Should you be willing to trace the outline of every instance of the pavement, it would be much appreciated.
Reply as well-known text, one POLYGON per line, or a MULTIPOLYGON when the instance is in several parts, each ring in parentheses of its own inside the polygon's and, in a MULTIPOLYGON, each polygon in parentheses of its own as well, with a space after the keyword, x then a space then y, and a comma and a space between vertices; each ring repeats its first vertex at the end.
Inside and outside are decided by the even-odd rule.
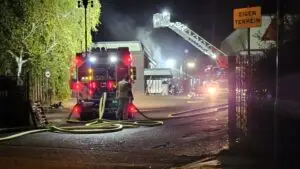
MULTIPOLYGON (((140 94, 136 94, 135 97, 134 104, 141 109, 146 109, 150 108, 152 109, 166 107, 174 107, 174 105, 182 106, 186 103, 184 102, 189 100, 187 96, 147 96, 140 94)), ((70 109, 75 105, 76 101, 76 99, 72 98, 74 99, 70 99, 63 102, 63 106, 70 109)))
POLYGON ((216 155, 210 157, 206 157, 200 160, 184 165, 180 167, 173 167, 169 169, 255 169, 272 169, 276 168, 272 165, 272 162, 267 160, 264 158, 260 159, 249 156, 234 153, 226 148, 224 150, 220 151, 220 153, 216 155))
MULTIPOLYGON (((186 96, 147 96, 140 94, 136 94, 134 102, 135 106, 141 111, 152 117, 159 118, 166 118, 171 113, 178 113, 196 109, 199 108, 199 104, 207 103, 206 107, 211 106, 218 105, 218 102, 227 103, 227 98, 228 97, 224 96, 220 99, 212 99, 204 98, 190 99, 186 96)), ((64 123, 76 102, 75 98, 64 101, 62 104, 64 108, 54 109, 46 111, 46 116, 49 122, 56 124, 64 123)), ((143 119, 142 117, 138 116, 137 119, 143 119)))
MULTIPOLYGON (((189 113, 190 116, 184 118, 165 120, 164 125, 156 127, 143 127, 123 130, 115 133, 89 134, 66 134, 47 132, 29 135, 0 143, 0 168, 13 169, 74 169, 90 168, 109 169, 147 169, 168 169, 172 167, 180 167, 198 160, 208 155, 216 154, 227 145, 227 131, 226 127, 227 121, 227 110, 215 112, 195 111, 189 113)), ((196 100, 197 102, 189 104, 185 98, 155 97, 146 97, 145 101, 153 100, 152 104, 163 106, 161 102, 165 102, 166 107, 173 101, 173 106, 180 103, 183 107, 173 110, 168 108, 158 111, 159 106, 156 110, 148 113, 149 116, 164 116, 170 113, 197 108, 203 108, 212 105, 222 104, 226 103, 226 99, 222 98, 215 100, 196 100), (179 100, 178 102, 173 100, 179 100)), ((50 113, 46 115, 58 116, 62 114, 66 116, 68 112, 50 113)), ((144 109, 149 106, 145 104, 144 109)))

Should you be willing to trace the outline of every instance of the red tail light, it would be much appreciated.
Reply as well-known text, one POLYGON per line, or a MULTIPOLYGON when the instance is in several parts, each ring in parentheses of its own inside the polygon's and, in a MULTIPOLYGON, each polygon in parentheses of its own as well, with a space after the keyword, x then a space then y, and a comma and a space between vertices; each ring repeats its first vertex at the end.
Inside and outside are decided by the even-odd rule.
POLYGON ((91 82, 89 83, 88 84, 88 94, 91 96, 94 94, 95 90, 97 87, 97 83, 95 82, 91 82))
POLYGON ((79 67, 84 63, 84 59, 82 53, 77 53, 75 59, 75 63, 77 67, 79 67))
POLYGON ((74 82, 72 85, 72 89, 77 91, 81 91, 83 86, 82 87, 82 83, 80 82, 74 82))
POLYGON ((97 86, 96 82, 92 82, 92 88, 95 89, 97 88, 97 86))
POLYGON ((113 82, 111 81, 107 81, 107 87, 109 90, 113 88, 113 82))
POLYGON ((73 116, 78 117, 80 114, 82 110, 82 109, 80 104, 77 104, 73 107, 72 112, 73 116))
POLYGON ((89 91, 89 95, 93 95, 93 92, 90 88, 89 91))
POLYGON ((135 106, 131 103, 128 105, 128 111, 129 113, 133 113, 136 112, 135 106))
POLYGON ((88 85, 89 89, 96 89, 97 87, 97 86, 96 82, 90 82, 88 85))
POLYGON ((132 61, 132 59, 130 55, 125 55, 123 58, 123 63, 128 66, 129 65, 131 65, 132 61))

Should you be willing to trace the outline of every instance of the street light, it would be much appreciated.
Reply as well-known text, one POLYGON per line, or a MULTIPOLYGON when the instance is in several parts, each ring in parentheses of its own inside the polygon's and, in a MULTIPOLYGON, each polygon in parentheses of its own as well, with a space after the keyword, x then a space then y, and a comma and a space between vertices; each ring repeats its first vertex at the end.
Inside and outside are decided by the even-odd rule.
POLYGON ((188 62, 187 65, 189 68, 194 68, 196 66, 195 62, 188 62))
POLYGON ((217 55, 215 54, 213 54, 211 55, 212 59, 216 59, 217 57, 217 55))
POLYGON ((163 17, 166 17, 170 15, 170 12, 168 10, 164 10, 162 13, 163 17))
POLYGON ((84 8, 85 28, 85 56, 87 56, 87 12, 88 4, 92 5, 90 6, 93 7, 93 0, 78 0, 78 8, 82 7, 82 4, 84 8))
MULTIPOLYGON (((87 48, 87 33, 88 35, 87 31, 88 33, 87 28, 87 10, 89 3, 91 8, 92 7, 94 6, 93 1, 94 0, 78 0, 78 8, 82 7, 83 5, 84 9, 84 13, 85 29, 85 57, 89 56, 88 55, 87 48)), ((96 60, 96 58, 89 58, 90 62, 95 62, 96 60)), ((91 68, 91 66, 89 63, 89 67, 91 68)))
POLYGON ((176 64, 176 60, 172 59, 168 59, 166 62, 166 66, 169 68, 175 68, 176 64))
POLYGON ((186 48, 184 51, 185 54, 188 54, 189 52, 188 48, 187 50, 186 48))

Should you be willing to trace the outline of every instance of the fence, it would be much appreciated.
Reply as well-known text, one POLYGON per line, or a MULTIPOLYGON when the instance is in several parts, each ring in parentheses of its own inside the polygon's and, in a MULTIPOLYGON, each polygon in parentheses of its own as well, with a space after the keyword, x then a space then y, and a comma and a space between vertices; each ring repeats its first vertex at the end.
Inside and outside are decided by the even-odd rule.
POLYGON ((6 128, 20 126, 29 126, 30 124, 30 109, 28 86, 29 88, 28 81, 28 76, 19 78, 15 76, 0 76, 0 105, 1 109, 0 116, 0 128, 6 128))
POLYGON ((29 78, 29 82, 30 88, 29 90, 30 94, 30 100, 34 101, 38 101, 42 103, 46 103, 51 102, 51 99, 53 94, 51 90, 50 91, 49 79, 43 76, 37 76, 29 78))
POLYGON ((246 55, 240 55, 236 56, 230 56, 228 59, 229 66, 228 73, 228 84, 229 90, 228 88, 229 93, 228 98, 229 103, 228 116, 229 137, 230 145, 233 146, 241 142, 251 139, 253 132, 253 128, 255 121, 253 118, 254 113, 253 112, 253 104, 254 106, 253 98, 256 97, 255 88, 253 85, 253 75, 256 69, 255 66, 258 61, 264 57, 261 55, 252 55, 250 58, 246 55))

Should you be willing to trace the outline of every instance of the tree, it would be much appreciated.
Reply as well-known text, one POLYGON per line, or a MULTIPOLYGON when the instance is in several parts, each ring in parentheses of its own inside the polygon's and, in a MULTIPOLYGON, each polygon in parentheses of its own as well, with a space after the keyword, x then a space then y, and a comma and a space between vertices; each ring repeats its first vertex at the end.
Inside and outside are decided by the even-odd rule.
MULTIPOLYGON (((286 15, 284 18, 284 32, 282 36, 283 40, 283 44, 281 47, 281 51, 279 59, 279 76, 280 92, 279 90, 280 99, 285 99, 293 97, 292 99, 300 101, 298 90, 294 90, 299 86, 300 83, 298 75, 300 71, 299 63, 298 60, 299 56, 298 52, 300 41, 300 22, 299 17, 286 15)), ((266 88, 271 90, 275 94, 275 86, 276 64, 276 46, 271 46, 263 59, 256 63, 255 67, 256 71, 254 75, 256 82, 255 86, 262 89, 266 88)), ((272 28, 276 31, 276 27, 272 28)), ((276 37, 271 38, 274 40, 276 37)))
MULTIPOLYGON (((0 73, 4 67, 16 67, 14 60, 19 61, 18 66, 18 72, 22 71, 23 63, 28 62, 24 66, 24 72, 30 72, 33 87, 36 79, 43 79, 44 72, 47 68, 51 73, 51 78, 50 83, 51 87, 54 91, 54 95, 59 99, 65 98, 69 95, 68 86, 70 61, 77 51, 81 51, 81 42, 84 41, 84 12, 82 8, 77 8, 77 3, 73 0, 43 0, 39 1, 35 0, 2 0, 0 10, 0 22, 4 29, 0 31, 0 49, 1 53, 0 60, 6 62, 0 69, 0 73), (9 55, 13 56, 16 59, 12 59, 9 55)), ((101 4, 97 1, 94 1, 94 7, 88 9, 88 30, 96 30, 96 27, 99 22, 101 4)), ((91 44, 91 35, 89 34, 87 43, 91 44)), ((16 74, 21 75, 21 73, 16 74)))

